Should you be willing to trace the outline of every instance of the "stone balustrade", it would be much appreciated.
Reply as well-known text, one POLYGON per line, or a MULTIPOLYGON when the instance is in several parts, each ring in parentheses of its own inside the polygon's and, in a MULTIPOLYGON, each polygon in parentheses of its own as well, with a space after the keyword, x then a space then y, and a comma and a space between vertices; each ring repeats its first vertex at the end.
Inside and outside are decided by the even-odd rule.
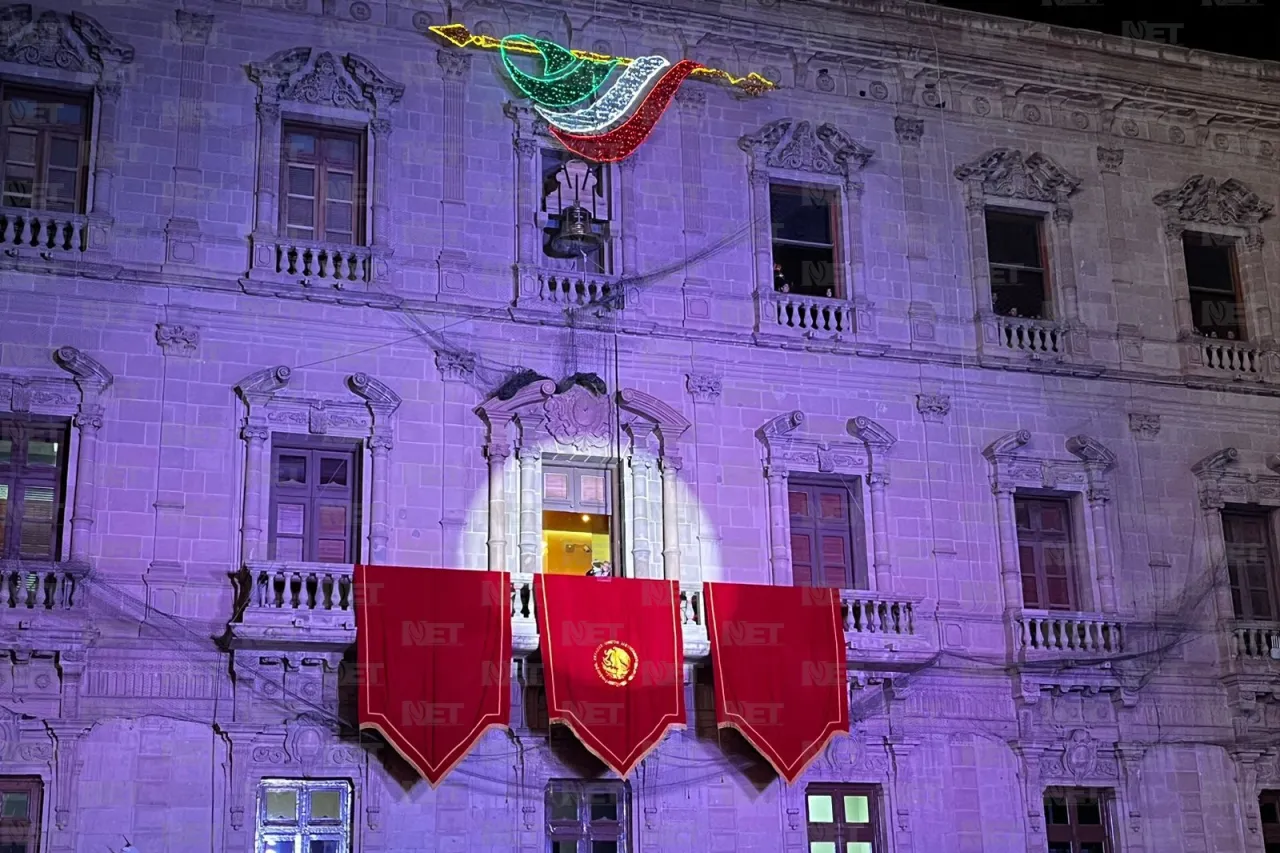
POLYGON ((760 323, 762 332, 775 332, 812 338, 835 338, 851 336, 855 330, 855 316, 854 307, 844 299, 776 292, 761 295, 761 312, 760 323))
POLYGON ((1253 662, 1258 661, 1269 662, 1280 658, 1272 655, 1280 656, 1280 622, 1258 621, 1235 621, 1230 628, 1233 659, 1253 662))
POLYGON ((555 306, 572 307, 598 306, 615 310, 623 308, 623 291, 615 278, 604 276, 584 276, 580 273, 544 271, 538 273, 539 297, 541 301, 555 306))
POLYGON ((1003 350, 1015 353, 1024 353, 1041 356, 1064 356, 1067 351, 1066 333, 1064 329, 1050 321, 1014 317, 996 316, 995 323, 997 351, 1003 350))
POLYGON ((76 214, 8 207, 0 207, 0 245, 6 249, 29 248, 56 256, 82 253, 89 248, 90 234, 88 217, 76 214))
POLYGON ((1201 371, 1219 376, 1242 379, 1262 379, 1265 371, 1267 352, 1256 345, 1238 341, 1229 341, 1210 338, 1198 338, 1188 343, 1191 351, 1188 355, 1190 363, 1201 371))
POLYGON ((275 273, 306 283, 325 284, 340 288, 347 284, 356 283, 365 284, 372 279, 372 251, 365 247, 336 245, 278 238, 274 245, 275 273))
POLYGON ((0 613, 6 610, 33 611, 68 611, 81 605, 79 593, 89 569, 81 564, 16 561, 0 561, 0 613))
POLYGON ((910 637, 916 636, 915 615, 915 602, 904 598, 887 596, 865 591, 847 590, 841 592, 843 624, 846 634, 910 637))
POLYGON ((1022 653, 1068 656, 1090 656, 1116 654, 1124 650, 1122 624, 1114 618, 1093 614, 1058 611, 1023 610, 1017 624, 1022 653))

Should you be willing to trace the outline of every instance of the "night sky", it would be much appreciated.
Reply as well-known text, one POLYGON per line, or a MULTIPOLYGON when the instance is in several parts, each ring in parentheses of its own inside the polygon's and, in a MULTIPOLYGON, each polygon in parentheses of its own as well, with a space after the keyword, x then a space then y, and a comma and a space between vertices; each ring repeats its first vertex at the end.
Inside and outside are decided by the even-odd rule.
POLYGON ((1169 42, 1187 47, 1256 58, 1280 61, 1280 0, 1169 0, 1163 3, 1148 3, 1135 0, 992 0, 940 0, 938 5, 1095 31, 1112 35, 1144 35, 1153 40, 1169 42))

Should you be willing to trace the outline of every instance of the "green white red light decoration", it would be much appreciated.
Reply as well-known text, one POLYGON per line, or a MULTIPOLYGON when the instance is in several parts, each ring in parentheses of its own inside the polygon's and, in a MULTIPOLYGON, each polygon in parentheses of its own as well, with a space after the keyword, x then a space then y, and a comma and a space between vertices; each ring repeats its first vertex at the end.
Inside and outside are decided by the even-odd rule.
POLYGON ((687 59, 672 65, 666 58, 654 55, 633 59, 569 50, 553 42, 524 35, 511 35, 500 39, 470 33, 465 26, 456 24, 429 28, 436 35, 455 46, 499 50, 505 71, 514 86, 534 104, 534 108, 548 123, 551 133, 567 150, 594 162, 615 162, 630 156, 647 139, 686 79, 693 76, 720 81, 754 95, 775 87, 774 83, 754 73, 741 78, 687 59), (541 74, 529 73, 514 62, 516 55, 535 56, 541 61, 541 74), (608 80, 619 66, 624 69, 611 84, 608 80), (569 109, 590 100, 589 106, 569 109))

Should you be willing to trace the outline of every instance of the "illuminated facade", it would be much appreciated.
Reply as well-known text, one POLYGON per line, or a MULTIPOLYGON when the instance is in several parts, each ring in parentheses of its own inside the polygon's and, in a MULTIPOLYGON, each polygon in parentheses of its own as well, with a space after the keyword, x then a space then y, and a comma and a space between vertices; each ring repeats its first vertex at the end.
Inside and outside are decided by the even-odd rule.
POLYGON ((450 20, 440 4, 218 2, 201 11, 107 0, 68 12, 12 5, 1 19, 0 512, 0 848, 29 851, 309 851, 720 851, 1249 851, 1280 843, 1280 650, 1276 509, 1280 509, 1280 271, 1274 210, 1280 93, 1277 66, 902 3, 546 4, 468 4, 452 20, 496 39, 517 32, 606 55, 668 57, 779 81, 759 96, 691 76, 636 153, 612 165, 583 164, 562 152, 533 106, 509 86, 498 53, 449 48, 427 31, 450 20), (516 687, 512 735, 494 732, 434 791, 377 745, 340 729, 353 716, 354 562, 512 571, 516 687), (624 783, 596 772, 571 739, 546 730, 530 595, 539 570, 680 579, 690 718, 624 783), (701 580, 844 588, 853 725, 792 788, 779 783, 745 746, 707 726, 701 580))

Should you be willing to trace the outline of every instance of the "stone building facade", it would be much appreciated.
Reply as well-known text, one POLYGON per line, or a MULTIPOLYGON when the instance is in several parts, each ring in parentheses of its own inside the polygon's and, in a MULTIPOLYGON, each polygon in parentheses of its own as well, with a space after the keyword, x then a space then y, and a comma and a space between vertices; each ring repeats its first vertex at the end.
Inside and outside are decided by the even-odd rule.
POLYGON ((1199 851, 1264 853, 1275 829, 1280 681, 1275 521, 1280 502, 1280 240, 1275 230, 1280 66, 892 1, 494 3, 389 5, 376 0, 220 0, 198 8, 98 0, 83 6, 8 5, 0 19, 4 194, 0 204, 0 489, 5 505, 0 604, 0 827, 25 851, 404 851, 835 851, 1199 851), (354 562, 510 570, 516 599, 514 731, 492 732, 437 790, 416 779, 374 738, 353 736, 351 571, 354 562), (670 736, 624 785, 543 724, 528 586, 549 561, 551 512, 606 519, 590 537, 595 569, 683 582, 691 726, 670 736), (791 788, 707 720, 702 580, 845 585, 853 727, 791 788), (682 57, 780 83, 758 97, 691 81, 634 157, 582 174, 596 245, 574 257, 547 251, 563 224, 568 163, 489 51, 452 49, 428 31, 452 20, 482 35, 525 33, 609 55, 682 57), (615 836, 593 841, 589 801, 615 836), (604 483, 588 494, 546 491, 557 483, 604 483))

